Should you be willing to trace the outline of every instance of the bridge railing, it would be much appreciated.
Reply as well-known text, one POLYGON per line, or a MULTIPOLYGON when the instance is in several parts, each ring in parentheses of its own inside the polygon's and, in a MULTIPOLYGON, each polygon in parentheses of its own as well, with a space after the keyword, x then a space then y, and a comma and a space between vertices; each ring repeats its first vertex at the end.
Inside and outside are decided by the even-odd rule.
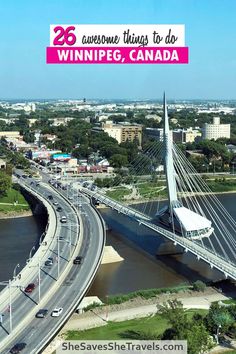
POLYGON ((190 251, 192 253, 197 256, 197 258, 203 260, 211 266, 211 268, 215 268, 224 273, 226 277, 231 277, 232 279, 236 279, 236 266, 232 263, 223 259, 220 255, 216 254, 196 243, 183 237, 177 235, 154 224, 145 221, 141 221, 142 224, 156 231, 171 240, 175 243, 183 247, 186 251, 190 251))

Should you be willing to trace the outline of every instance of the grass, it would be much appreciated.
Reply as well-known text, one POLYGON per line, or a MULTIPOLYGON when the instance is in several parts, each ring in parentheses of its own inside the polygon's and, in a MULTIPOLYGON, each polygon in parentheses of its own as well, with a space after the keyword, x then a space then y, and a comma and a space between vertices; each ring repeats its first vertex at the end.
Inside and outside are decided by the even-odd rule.
POLYGON ((236 299, 230 299, 226 300, 222 300, 223 303, 228 304, 236 305, 236 299))
POLYGON ((222 354, 220 353, 225 354, 236 354, 236 350, 226 350, 228 351, 222 350, 224 351, 217 351, 217 353, 215 354, 222 354))
POLYGON ((10 188, 7 192, 5 196, 0 197, 0 203, 9 203, 14 204, 15 201, 18 201, 18 204, 26 204, 24 205, 8 205, 0 204, 0 212, 6 213, 14 211, 15 212, 21 211, 28 210, 30 209, 28 203, 20 192, 13 188, 10 188))
MULTIPOLYGON (((139 182, 134 186, 136 186, 140 195, 140 199, 158 199, 158 198, 162 199, 167 197, 167 188, 162 189, 162 187, 166 186, 166 181, 151 182, 153 181, 145 182, 139 182)), ((205 179, 205 181, 213 193, 224 192, 236 191, 236 180, 232 178, 217 178, 216 176, 215 180, 205 179)), ((111 198, 118 201, 124 201, 124 196, 130 194, 133 190, 123 187, 117 187, 111 191, 107 191, 106 195, 111 198)))
MULTIPOLYGON (((160 196, 167 196, 167 192, 166 187, 163 191, 162 187, 165 186, 165 182, 153 182, 149 181, 151 182, 142 182, 134 185, 137 187, 139 194, 140 192, 141 199, 146 198, 146 199, 153 198, 157 198, 160 196)), ((122 201, 124 200, 124 196, 127 195, 131 194, 132 190, 124 187, 116 187, 114 190, 106 192, 106 195, 111 198, 118 201, 122 201)))
POLYGON ((132 191, 127 188, 123 187, 117 187, 115 190, 109 191, 106 192, 106 195, 111 198, 118 201, 122 201, 124 196, 127 195, 129 195, 131 192, 132 191))
MULTIPOLYGON (((110 322, 105 326, 95 328, 83 331, 68 331, 66 334, 66 340, 108 340, 129 339, 133 339, 127 336, 128 331, 144 331, 150 333, 154 335, 159 335, 163 333, 166 328, 168 328, 168 324, 167 320, 162 317, 158 315, 137 319, 125 321, 119 322, 110 322)), ((196 313, 203 314, 207 314, 207 310, 189 310, 185 312, 190 319, 196 313)))
POLYGON ((116 295, 112 296, 108 296, 106 303, 109 304, 120 304, 135 298, 140 297, 144 298, 145 299, 149 299, 154 297, 160 294, 169 293, 177 293, 181 291, 193 290, 191 289, 194 288, 190 285, 183 284, 175 287, 165 288, 161 288, 149 289, 141 290, 134 292, 133 292, 126 294, 116 295))
POLYGON ((206 182, 210 189, 214 192, 222 192, 235 191, 236 189, 236 183, 235 179, 226 179, 222 180, 214 181, 210 180, 206 180, 206 182))

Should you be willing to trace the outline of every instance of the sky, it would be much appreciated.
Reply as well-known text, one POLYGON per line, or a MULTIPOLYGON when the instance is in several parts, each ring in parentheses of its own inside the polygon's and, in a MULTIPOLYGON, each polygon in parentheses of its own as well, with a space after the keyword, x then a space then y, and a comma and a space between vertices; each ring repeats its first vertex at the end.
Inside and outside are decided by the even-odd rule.
POLYGON ((73 99, 88 98, 113 99, 117 98, 134 99, 160 99, 164 90, 170 99, 236 99, 236 31, 235 24, 236 0, 92 0, 7 0, 0 0, 0 99, 37 99, 69 98, 73 99), (49 24, 185 24, 185 42, 189 49, 189 64, 98 64, 94 65, 88 64, 46 64, 46 48, 49 44, 49 24))

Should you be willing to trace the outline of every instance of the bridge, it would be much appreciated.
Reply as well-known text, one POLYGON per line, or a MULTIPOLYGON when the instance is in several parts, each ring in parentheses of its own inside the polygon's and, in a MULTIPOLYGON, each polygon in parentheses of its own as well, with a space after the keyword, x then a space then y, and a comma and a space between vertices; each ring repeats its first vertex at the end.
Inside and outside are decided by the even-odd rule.
POLYGON ((30 258, 19 274, 15 270, 13 279, 5 282, 7 286, 0 292, 0 312, 2 316, 2 321, 0 329, 0 353, 8 353, 15 343, 23 342, 27 344, 25 352, 30 353, 39 353, 55 335, 73 312, 86 293, 98 269, 102 256, 105 243, 105 227, 102 219, 91 203, 90 198, 81 196, 80 200, 82 204, 79 210, 75 206, 76 202, 72 194, 66 195, 50 187, 47 182, 36 183, 33 178, 22 179, 21 171, 16 171, 19 175, 18 183, 46 207, 48 215, 48 225, 40 242, 40 246, 30 258), (48 315, 43 319, 35 318, 36 313, 43 308, 48 309, 48 315), (60 317, 55 318, 50 316, 52 309, 62 307, 63 311, 60 317), (30 283, 35 283, 35 289, 32 293, 25 293, 25 287, 30 283), (73 259, 80 254, 82 258, 82 265, 73 265, 73 259), (49 267, 44 264, 50 256, 53 260, 53 265, 49 267), (65 224, 60 222, 61 217, 67 215, 67 220, 65 224), (61 212, 57 210, 58 206, 62 208, 61 212))
POLYGON ((144 151, 139 159, 133 163, 134 169, 134 175, 141 174, 147 171, 147 157, 150 161, 150 173, 152 173, 154 163, 159 164, 162 162, 164 166, 168 197, 165 207, 157 211, 154 218, 132 207, 117 201, 109 197, 99 188, 94 188, 90 185, 79 187, 81 192, 97 201, 110 207, 118 212, 123 214, 135 220, 139 223, 156 232, 157 238, 159 234, 176 245, 181 246, 185 252, 190 252, 200 260, 206 262, 210 267, 218 270, 224 274, 224 276, 236 280, 236 223, 232 216, 227 211, 217 198, 211 191, 205 182, 189 162, 182 151, 173 143, 169 127, 166 99, 164 95, 163 111, 164 129, 164 137, 163 142, 155 143, 145 151, 144 151))

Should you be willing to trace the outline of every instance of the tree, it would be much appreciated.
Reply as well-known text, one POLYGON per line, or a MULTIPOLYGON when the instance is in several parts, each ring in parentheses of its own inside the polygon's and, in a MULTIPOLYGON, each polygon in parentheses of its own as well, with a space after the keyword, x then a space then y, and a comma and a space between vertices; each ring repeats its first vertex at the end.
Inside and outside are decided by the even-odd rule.
POLYGON ((131 142, 127 141, 125 142, 120 144, 120 147, 125 148, 127 151, 128 161, 130 162, 134 161, 134 160, 136 157, 138 153, 138 144, 135 142, 131 142))
POLYGON ((11 177, 4 172, 0 171, 0 196, 6 195, 6 191, 11 187, 11 177))
POLYGON ((186 326, 187 322, 187 316, 184 311, 182 302, 174 298, 174 300, 169 300, 161 305, 157 305, 157 313, 162 315, 163 317, 167 319, 170 324, 171 324, 172 328, 176 334, 180 332, 186 326))
POLYGON ((222 307, 217 303, 212 303, 210 307, 208 314, 206 318, 206 325, 208 329, 212 334, 216 334, 217 330, 220 325, 221 331, 220 329, 221 333, 225 333, 227 331, 234 321, 234 319, 226 307, 222 307))
POLYGON ((185 339, 187 340, 188 350, 188 354, 194 354, 205 353, 209 351, 213 346, 213 344, 208 332, 203 324, 195 324, 191 320, 191 328, 190 328, 186 331, 186 335, 185 339))
POLYGON ((112 166, 116 168, 120 168, 124 166, 127 166, 128 162, 127 156, 119 154, 115 154, 111 156, 110 161, 111 166, 112 166))
POLYGON ((199 280, 197 280, 197 281, 193 283, 193 290, 195 291, 199 291, 197 292, 203 291, 201 292, 205 291, 206 287, 206 284, 203 282, 199 280))
POLYGON ((202 352, 205 352, 211 348, 212 344, 210 339, 209 334, 203 323, 202 319, 197 321, 188 319, 186 314, 184 311, 183 306, 181 302, 175 299, 176 300, 170 300, 162 305, 157 305, 158 311, 163 317, 167 319, 171 327, 165 330, 161 338, 163 340, 187 340, 188 348, 188 354, 198 354, 202 352))

